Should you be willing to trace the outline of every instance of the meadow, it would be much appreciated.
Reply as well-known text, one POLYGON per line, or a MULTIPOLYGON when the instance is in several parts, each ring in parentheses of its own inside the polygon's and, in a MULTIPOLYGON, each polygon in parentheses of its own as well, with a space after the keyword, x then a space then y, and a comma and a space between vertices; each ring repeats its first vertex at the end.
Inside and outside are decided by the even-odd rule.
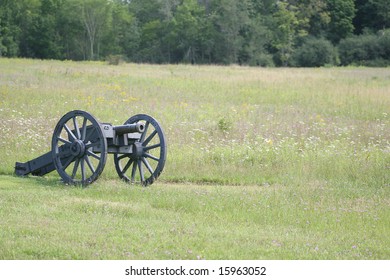
POLYGON ((109 65, 103 62, 46 61, 18 59, 0 59, 0 259, 390 259, 390 68, 256 68, 233 66, 153 65, 131 64, 109 65), (62 185, 56 172, 40 177, 20 178, 13 176, 15 161, 27 161, 50 150, 51 137, 56 124, 65 113, 75 109, 87 110, 100 121, 122 124, 131 116, 140 113, 149 114, 158 120, 163 127, 168 143, 168 155, 164 171, 155 183, 147 188, 122 182, 117 176, 112 158, 108 158, 104 172, 95 183, 86 188, 62 185))

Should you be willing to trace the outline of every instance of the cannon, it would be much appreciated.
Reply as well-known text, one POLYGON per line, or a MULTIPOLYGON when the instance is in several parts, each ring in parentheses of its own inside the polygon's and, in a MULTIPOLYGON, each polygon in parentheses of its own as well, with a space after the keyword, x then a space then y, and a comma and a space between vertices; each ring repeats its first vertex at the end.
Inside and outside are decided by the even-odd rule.
POLYGON ((120 178, 130 183, 138 183, 144 186, 152 184, 159 176, 163 170, 166 159, 166 143, 164 133, 158 122, 150 116, 143 114, 139 114, 131 117, 122 125, 115 126, 109 123, 101 123, 90 113, 80 110, 75 110, 67 113, 59 120, 53 132, 50 151, 43 155, 24 163, 16 162, 15 167, 15 175, 24 176, 31 174, 37 176, 42 176, 56 169, 65 184, 80 184, 85 186, 95 181, 101 174, 105 166, 108 154, 113 154, 116 171, 120 178))

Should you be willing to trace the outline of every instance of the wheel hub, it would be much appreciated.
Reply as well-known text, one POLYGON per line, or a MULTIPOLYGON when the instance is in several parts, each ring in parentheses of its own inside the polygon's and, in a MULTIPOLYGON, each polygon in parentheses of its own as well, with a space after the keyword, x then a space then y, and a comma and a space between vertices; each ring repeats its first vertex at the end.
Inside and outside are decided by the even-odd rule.
POLYGON ((142 157, 144 152, 144 148, 142 144, 142 143, 139 142, 135 142, 133 145, 133 150, 132 157, 136 159, 138 159, 142 157))
POLYGON ((83 141, 77 139, 72 143, 70 147, 70 151, 72 155, 81 158, 85 153, 85 143, 84 145, 83 141))

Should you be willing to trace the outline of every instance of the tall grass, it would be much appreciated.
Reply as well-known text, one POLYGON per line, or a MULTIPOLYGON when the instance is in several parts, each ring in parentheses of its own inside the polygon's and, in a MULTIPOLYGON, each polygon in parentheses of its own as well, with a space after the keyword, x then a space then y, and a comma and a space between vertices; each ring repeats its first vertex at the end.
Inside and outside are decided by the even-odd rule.
POLYGON ((51 137, 56 123, 68 111, 78 109, 89 111, 101 121, 122 124, 132 115, 146 113, 156 118, 163 127, 168 143, 168 155, 165 169, 156 183, 149 188, 129 188, 118 179, 112 160, 108 159, 105 170, 98 182, 86 190, 57 185, 59 177, 55 172, 35 181, 16 179, 6 176, 0 186, 0 212, 2 233, 0 258, 288 258, 388 258, 390 189, 390 68, 263 69, 232 66, 151 65, 125 64, 114 66, 98 62, 67 62, 14 59, 0 59, 0 175, 12 175, 15 161, 27 161, 50 150, 51 137))
MULTIPOLYGON (((0 118, 0 152, 3 156, 0 172, 4 174, 12 174, 15 160, 25 161, 50 149, 50 140, 54 126, 62 115, 73 109, 81 109, 89 111, 102 121, 121 125, 129 117, 140 112, 152 115, 160 121, 168 138, 169 147, 168 162, 162 180, 180 182, 192 181, 228 184, 267 184, 275 182, 295 181, 307 176, 314 180, 338 181, 355 177, 355 181, 361 185, 373 180, 379 188, 389 181, 390 95, 390 69, 347 68, 311 69, 267 69, 236 67, 169 65, 146 65, 126 64, 111 66, 100 63, 84 63, 1 59, 0 64, 1 69, 0 84, 1 105, 0 118)), ((117 177, 110 168, 104 175, 109 178, 117 177)))

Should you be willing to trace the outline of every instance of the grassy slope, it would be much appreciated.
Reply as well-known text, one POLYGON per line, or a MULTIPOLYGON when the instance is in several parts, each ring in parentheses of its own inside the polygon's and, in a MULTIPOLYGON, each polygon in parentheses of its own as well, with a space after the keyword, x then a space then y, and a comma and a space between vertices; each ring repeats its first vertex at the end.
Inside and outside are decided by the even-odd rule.
POLYGON ((97 63, 85 63, 0 59, 0 66, 0 190, 0 239, 0 258, 82 258, 213 259, 256 258, 297 259, 313 258, 332 259, 389 259, 389 241, 390 93, 390 69, 347 68, 317 69, 267 69, 234 67, 167 65, 162 66, 125 64, 116 67, 97 63), (14 161, 26 161, 48 151, 53 128, 63 114, 74 109, 84 109, 94 114, 99 120, 119 124, 135 113, 147 113, 157 118, 163 126, 169 143, 167 167, 156 184, 149 188, 128 187, 118 180, 110 157, 103 175, 96 184, 85 190, 61 185, 55 172, 44 178, 21 179, 12 177, 14 161))

